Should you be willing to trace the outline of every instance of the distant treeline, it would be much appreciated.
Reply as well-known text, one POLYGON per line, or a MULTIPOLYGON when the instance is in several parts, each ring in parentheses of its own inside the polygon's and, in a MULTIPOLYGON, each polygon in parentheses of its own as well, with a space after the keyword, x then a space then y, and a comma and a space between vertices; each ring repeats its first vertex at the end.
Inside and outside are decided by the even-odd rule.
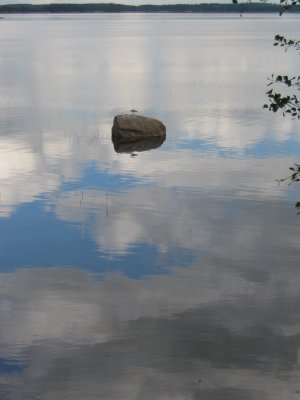
MULTIPOLYGON (((100 4, 90 3, 81 4, 75 3, 63 3, 41 4, 36 5, 30 4, 12 4, 0 5, 0 13, 85 13, 93 13, 97 12, 102 13, 117 13, 126 12, 149 13, 159 13, 163 12, 168 13, 212 13, 216 12, 221 13, 259 13, 280 12, 281 6, 279 5, 262 2, 257 3, 231 4, 209 4, 205 3, 199 4, 181 4, 159 5, 140 5, 136 6, 132 5, 126 5, 111 3, 98 3, 100 4)), ((300 6, 296 6, 287 11, 289 12, 298 13, 300 12, 300 6)))

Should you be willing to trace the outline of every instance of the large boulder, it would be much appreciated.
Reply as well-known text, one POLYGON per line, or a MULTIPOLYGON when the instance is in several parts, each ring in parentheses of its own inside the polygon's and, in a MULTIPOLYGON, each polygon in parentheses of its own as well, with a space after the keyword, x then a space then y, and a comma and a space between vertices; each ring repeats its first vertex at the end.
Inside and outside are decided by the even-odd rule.
POLYGON ((157 137, 166 137, 166 128, 162 122, 156 119, 136 114, 124 114, 115 116, 112 129, 112 135, 113 139, 117 139, 123 141, 134 141, 146 138, 157 137))

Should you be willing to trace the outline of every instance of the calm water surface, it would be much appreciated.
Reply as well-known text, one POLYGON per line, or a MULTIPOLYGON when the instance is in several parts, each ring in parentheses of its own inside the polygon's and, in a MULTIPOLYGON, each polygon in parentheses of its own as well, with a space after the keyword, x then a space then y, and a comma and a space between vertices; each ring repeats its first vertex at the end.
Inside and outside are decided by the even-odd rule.
POLYGON ((299 249, 300 219, 293 204, 300 198, 300 185, 277 185, 276 180, 288 174, 288 167, 300 159, 299 123, 263 110, 267 77, 274 73, 299 73, 299 55, 272 46, 274 34, 280 33, 299 38, 300 16, 216 15, 121 14, 117 15, 68 15, 6 16, 0 23, 0 389, 0 400, 134 400, 261 400, 299 400, 300 380, 300 276, 299 249), (111 128, 114 115, 133 110, 161 119, 167 127, 167 139, 159 148, 143 152, 132 149, 117 154, 111 141, 111 128))

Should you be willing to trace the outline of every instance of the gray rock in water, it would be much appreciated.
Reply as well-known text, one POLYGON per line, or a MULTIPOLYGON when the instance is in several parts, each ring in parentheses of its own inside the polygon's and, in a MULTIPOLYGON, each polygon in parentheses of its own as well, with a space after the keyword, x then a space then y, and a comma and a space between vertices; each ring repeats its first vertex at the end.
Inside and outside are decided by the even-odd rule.
POLYGON ((112 137, 119 140, 126 141, 134 141, 146 138, 155 137, 166 137, 166 128, 162 122, 156 119, 143 116, 136 114, 125 114, 115 116, 112 129, 112 137))

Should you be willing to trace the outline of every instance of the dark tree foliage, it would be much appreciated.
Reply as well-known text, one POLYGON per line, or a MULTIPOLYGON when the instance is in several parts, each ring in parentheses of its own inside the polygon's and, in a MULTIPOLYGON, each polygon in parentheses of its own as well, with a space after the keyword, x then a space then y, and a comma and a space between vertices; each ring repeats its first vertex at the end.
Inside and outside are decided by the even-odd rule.
MULTIPOLYGON (((278 184, 285 181, 289 181, 289 185, 295 182, 299 182, 300 180, 300 164, 294 164, 293 166, 288 169, 291 171, 290 174, 284 178, 282 178, 277 180, 278 184)), ((297 201, 295 205, 296 208, 298 212, 297 211, 297 215, 300 215, 300 201, 297 201)))
POLYGON ((300 0, 280 0, 280 4, 282 5, 282 9, 280 13, 281 16, 285 11, 290 9, 300 4, 300 0))
MULTIPOLYGON (((300 99, 298 98, 297 91, 300 90, 300 75, 291 77, 286 75, 279 75, 275 76, 273 74, 269 81, 268 85, 273 87, 266 93, 268 97, 269 103, 264 105, 264 107, 274 112, 281 110, 284 116, 288 115, 295 119, 295 118, 300 119, 300 99), (278 90, 279 86, 283 87, 283 92, 278 90)), ((282 47, 286 51, 290 49, 300 52, 300 40, 288 38, 286 38, 282 35, 277 34, 274 39, 274 46, 282 47)), ((280 14, 281 15, 286 11, 300 4, 300 0, 280 0, 282 7, 280 14)))
POLYGON ((294 182, 299 182, 300 180, 300 165, 298 164, 294 164, 293 166, 288 169, 291 171, 290 175, 284 178, 278 179, 277 182, 280 183, 288 180, 290 184, 294 182))
MULTIPOLYGON (((300 101, 297 95, 297 91, 300 90, 300 75, 291 77, 286 75, 280 75, 274 76, 273 74, 269 80, 268 86, 272 86, 272 89, 268 90, 266 93, 268 97, 269 103, 264 105, 264 107, 274 112, 281 110, 284 116, 289 115, 293 118, 300 119, 300 101), (278 91, 279 86, 284 86, 284 93, 278 91)), ((281 35, 277 34, 274 39, 274 46, 279 46, 285 49, 286 52, 290 48, 292 48, 296 51, 300 51, 300 40, 288 39, 281 35)), ((297 3, 294 0, 293 3, 297 3)))

